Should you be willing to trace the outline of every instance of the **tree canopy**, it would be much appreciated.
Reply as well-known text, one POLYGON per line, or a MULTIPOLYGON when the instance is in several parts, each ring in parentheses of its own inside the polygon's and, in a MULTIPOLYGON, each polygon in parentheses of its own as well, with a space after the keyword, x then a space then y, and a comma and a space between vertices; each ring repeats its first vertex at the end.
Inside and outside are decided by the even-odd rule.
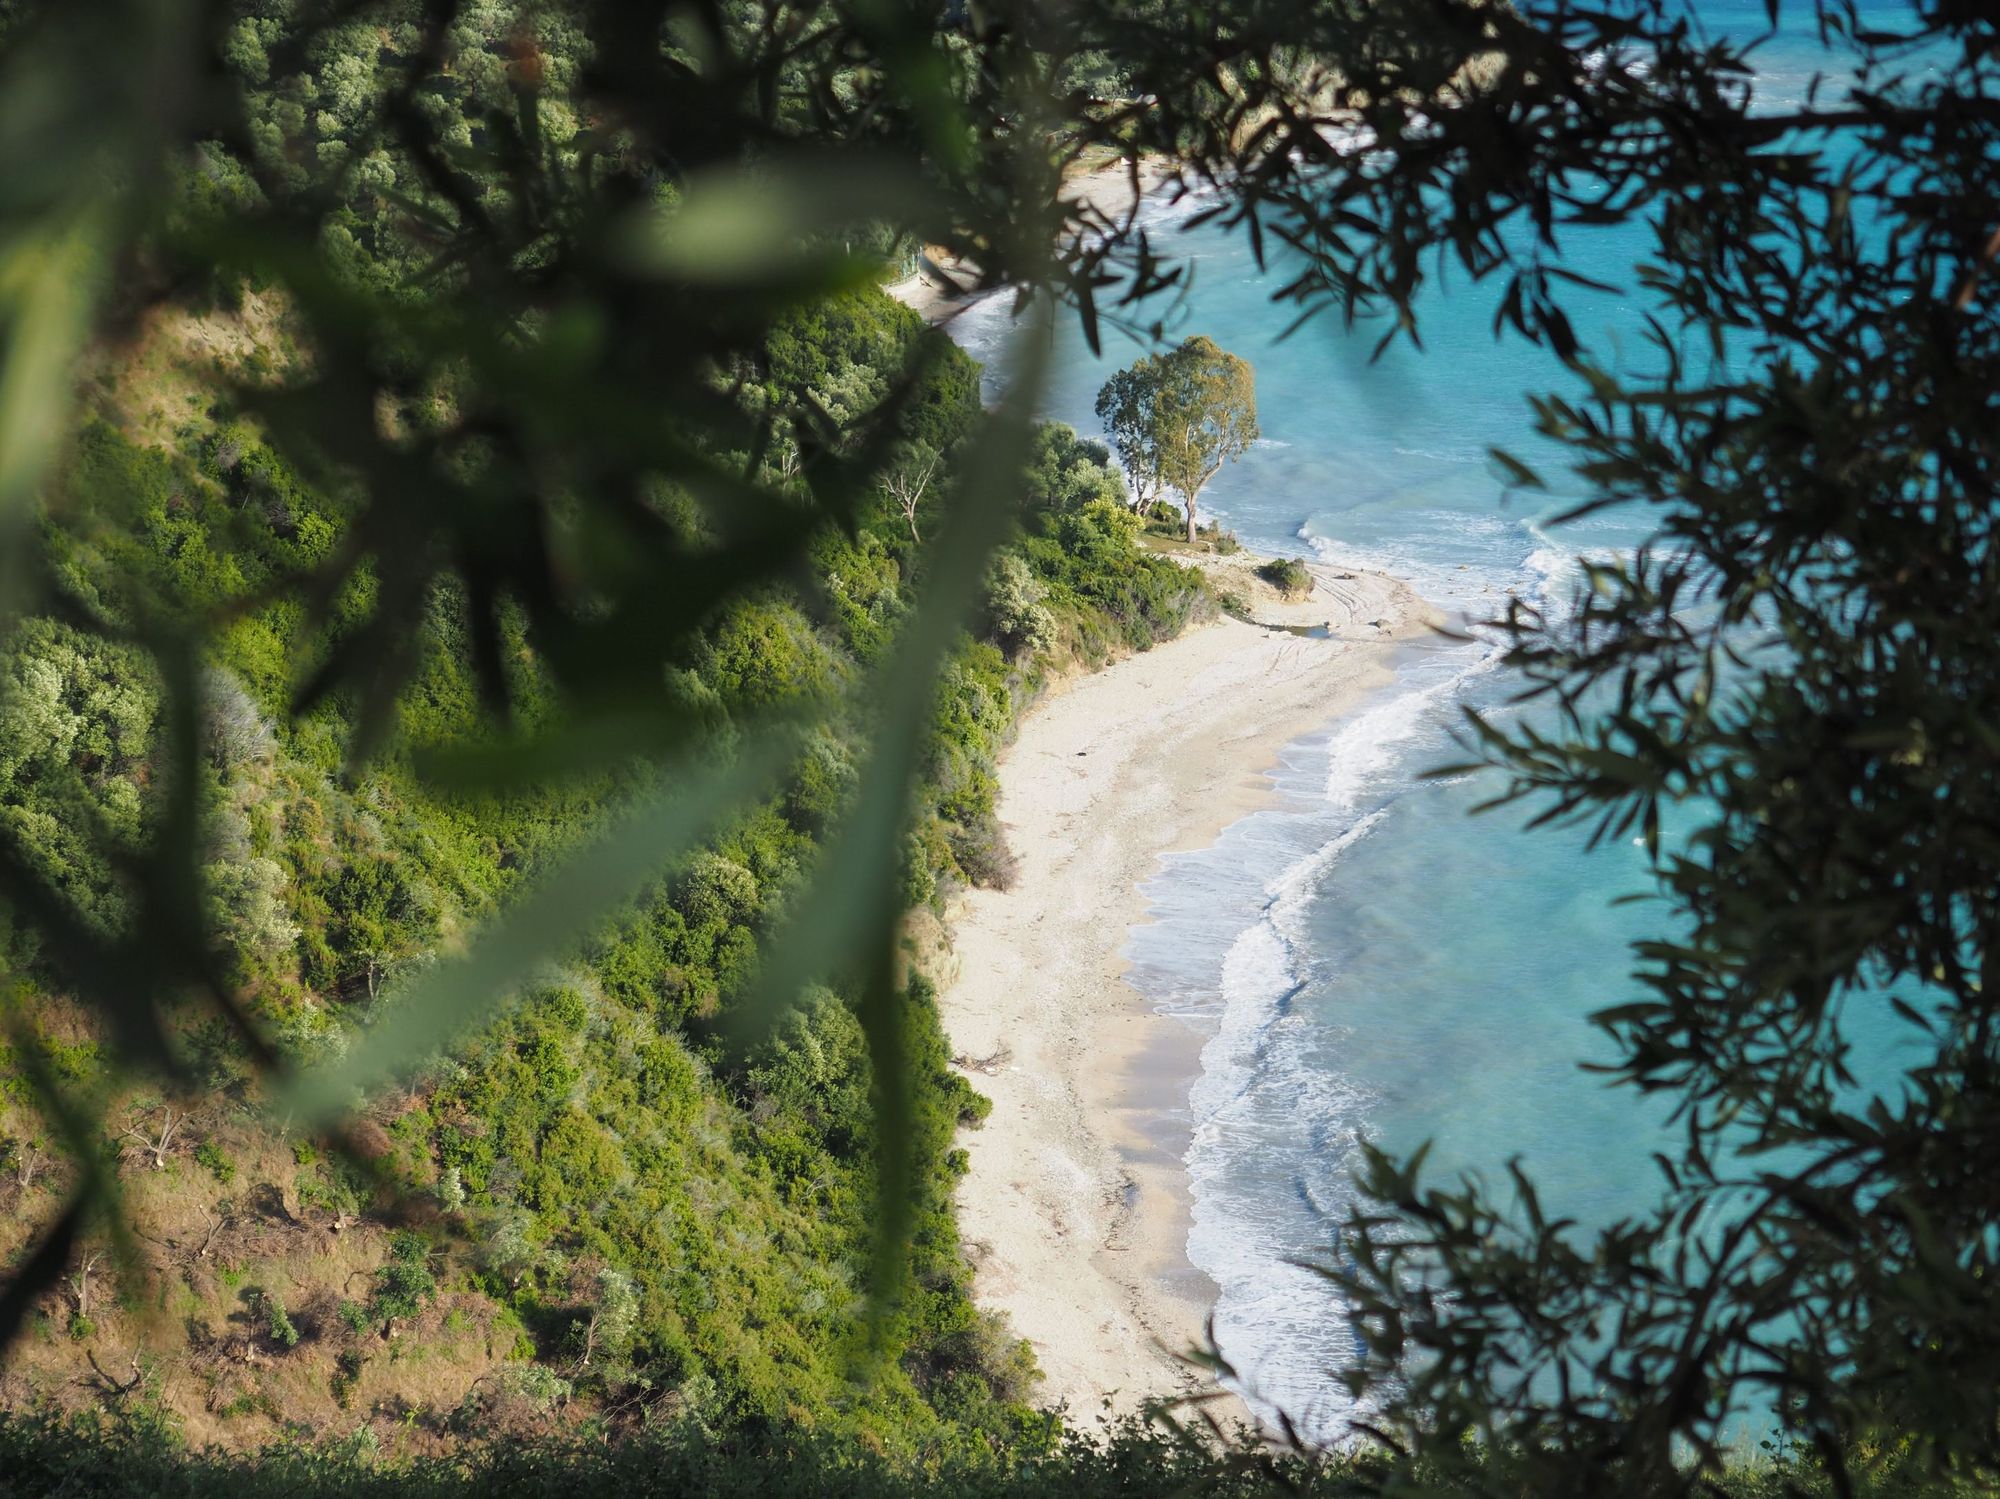
POLYGON ((1258 439, 1254 370, 1246 360, 1225 351, 1207 337, 1198 335, 1163 353, 1146 356, 1110 378, 1097 394, 1096 410, 1129 477, 1135 502, 1142 508, 1163 488, 1173 489, 1183 497, 1188 542, 1197 540, 1197 497, 1225 464, 1238 458, 1258 439))

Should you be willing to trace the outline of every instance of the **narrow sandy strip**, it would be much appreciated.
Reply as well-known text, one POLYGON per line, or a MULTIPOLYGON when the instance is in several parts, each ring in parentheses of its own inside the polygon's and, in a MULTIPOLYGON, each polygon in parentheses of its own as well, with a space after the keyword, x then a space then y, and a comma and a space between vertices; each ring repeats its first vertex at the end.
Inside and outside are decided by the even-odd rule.
MULTIPOLYGON (((992 292, 974 289, 979 283, 979 268, 968 262, 953 261, 926 246, 915 273, 883 288, 889 295, 913 309, 932 326, 944 325, 992 292)), ((1077 172, 1066 180, 1062 195, 1070 201, 1116 223, 1131 212, 1139 199, 1156 190, 1168 175, 1163 163, 1150 159, 1140 162, 1136 180, 1129 164, 1115 158, 1090 170, 1077 172)))
POLYGON ((999 816, 1021 865, 1011 890, 970 892, 952 921, 958 975, 942 999, 943 1020, 963 1068, 995 1104, 986 1126, 963 1137, 972 1165, 958 1195, 961 1228, 978 1267, 974 1294, 1032 1343, 1047 1379, 1039 1395, 1087 1426, 1155 1399, 1209 1388, 1208 1381, 1173 1355, 1200 1344, 1215 1287, 1185 1259, 1189 1208, 1183 1164, 1187 1100, 1203 1038, 1181 1022, 1154 1014, 1123 978, 1127 930, 1146 918, 1138 888, 1168 852, 1209 846, 1223 828, 1272 799, 1269 771, 1284 746, 1326 726, 1365 692, 1387 682, 1395 641, 1425 633, 1434 613, 1406 586, 1383 575, 1323 569, 1311 600, 1283 606, 1233 557, 1220 583, 1259 603, 1260 616, 1331 627, 1330 638, 1309 638, 1228 618, 1070 683, 1033 710, 1001 764, 999 816))

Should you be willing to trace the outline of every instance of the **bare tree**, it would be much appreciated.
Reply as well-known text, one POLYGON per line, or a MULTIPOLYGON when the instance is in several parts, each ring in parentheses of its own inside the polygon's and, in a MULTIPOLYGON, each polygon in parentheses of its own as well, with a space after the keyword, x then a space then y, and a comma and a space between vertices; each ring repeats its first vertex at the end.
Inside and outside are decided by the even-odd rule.
POLYGON ((31 1190, 42 1173, 52 1162, 52 1158, 42 1149, 39 1141, 30 1140, 21 1142, 13 1142, 11 1162, 18 1191, 22 1196, 31 1190))
POLYGON ((103 1256, 102 1250, 92 1250, 84 1255, 75 1269, 66 1278, 76 1305, 77 1318, 89 1319, 92 1297, 91 1277, 103 1256))
POLYGON ((199 1245, 191 1248, 188 1252, 190 1259, 206 1259, 211 1255, 216 1241, 234 1220, 229 1212, 212 1213, 207 1207, 197 1204, 197 1210, 202 1217, 205 1231, 199 1245))
POLYGON ((193 1116, 190 1111, 179 1111, 169 1104, 156 1111, 145 1111, 121 1133, 120 1138, 133 1141, 138 1153, 150 1156, 153 1169, 162 1169, 178 1135, 193 1116))
POLYGON ((921 542, 917 521, 918 509, 927 493, 940 461, 939 454, 927 448, 918 447, 913 449, 908 460, 890 471, 884 482, 885 489, 897 503, 908 524, 914 541, 921 542))

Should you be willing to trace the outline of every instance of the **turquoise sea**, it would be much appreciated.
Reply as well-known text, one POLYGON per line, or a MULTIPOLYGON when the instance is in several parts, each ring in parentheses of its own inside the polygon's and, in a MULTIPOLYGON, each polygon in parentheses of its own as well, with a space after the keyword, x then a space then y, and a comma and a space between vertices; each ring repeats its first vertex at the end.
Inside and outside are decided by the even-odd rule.
MULTIPOLYGON (((1337 1436, 1349 1410, 1329 1372, 1351 1348, 1342 1305, 1305 1263, 1327 1259, 1331 1226, 1347 1209, 1359 1136, 1404 1152, 1430 1139, 1434 1171, 1480 1170, 1494 1180, 1519 1155, 1553 1208, 1589 1224, 1644 1208, 1659 1186, 1651 1152, 1671 1146, 1658 1109, 1578 1068, 1608 1053, 1586 1015, 1634 996, 1629 943, 1668 928, 1660 905, 1612 901, 1651 888, 1642 849, 1622 843, 1586 852, 1581 831, 1524 830, 1525 812, 1469 813, 1494 787, 1485 777, 1420 781, 1422 771, 1459 759, 1448 734, 1465 703, 1504 714, 1515 689, 1485 646, 1441 641, 1407 650, 1394 686, 1284 757, 1280 804, 1231 827, 1213 848, 1173 859, 1145 889, 1155 920, 1131 932, 1127 949, 1143 993, 1209 1036, 1190 1107, 1191 1259, 1217 1282, 1216 1337, 1256 1406, 1283 1409, 1309 1433, 1337 1436)), ((1255 363, 1264 441, 1214 482, 1203 503, 1253 549, 1376 566, 1408 579, 1440 606, 1478 618, 1514 591, 1559 608, 1572 585, 1574 555, 1633 546, 1647 534, 1645 514, 1610 515, 1553 535, 1544 518, 1564 509, 1559 470, 1538 462, 1559 493, 1509 497, 1487 454, 1495 445, 1537 462, 1526 395, 1574 388, 1557 363, 1517 340, 1495 341, 1489 290, 1445 284, 1420 307, 1424 351, 1401 344, 1371 364, 1378 329, 1346 332, 1330 317, 1280 340, 1293 312, 1269 301, 1286 267, 1259 271, 1246 242, 1210 227, 1177 229, 1199 204, 1151 208, 1159 243, 1193 264, 1193 287, 1173 336, 1204 333, 1255 363)), ((1096 387, 1139 349, 1111 334, 1101 360, 1068 328, 1046 412, 1091 434, 1096 387)), ((1805 5, 1786 5, 1780 34, 1759 51, 1759 101, 1797 102, 1814 70, 1828 67, 1805 5)), ((1571 309, 1580 333, 1609 359, 1632 347, 1642 308, 1635 296, 1597 296, 1571 309)), ((1643 232, 1597 232, 1570 242, 1567 263, 1590 277, 1626 286, 1643 232)), ((994 371, 1010 326, 1004 297, 957 318, 953 334, 994 371)), ((1763 29, 1763 0, 1698 0, 1703 24, 1747 36, 1763 29)), ((1887 1029, 1859 1049, 1893 1050, 1887 1029)))

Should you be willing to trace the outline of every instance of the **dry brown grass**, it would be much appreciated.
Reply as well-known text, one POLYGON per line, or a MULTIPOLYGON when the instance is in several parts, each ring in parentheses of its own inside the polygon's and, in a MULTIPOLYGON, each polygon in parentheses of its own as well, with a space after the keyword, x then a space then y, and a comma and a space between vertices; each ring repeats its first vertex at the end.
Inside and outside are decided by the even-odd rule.
POLYGON ((207 428, 218 382, 254 381, 294 359, 278 298, 268 293, 244 292, 239 309, 198 312, 168 305, 150 309, 124 341, 97 351, 86 372, 96 392, 98 412, 136 443, 167 448, 190 432, 207 428))
MULTIPOLYGON (((45 1295, 29 1328, 0 1363, 0 1408, 81 1411, 145 1400, 194 1442, 242 1451, 278 1439, 344 1437, 366 1427, 384 1452, 441 1451, 466 1435, 453 1415, 476 1396, 485 1424, 543 1426, 562 1415, 506 1398, 500 1373, 512 1360, 519 1327, 466 1281, 464 1265, 437 1264, 441 1295, 417 1317, 385 1331, 371 1320, 356 1331, 342 1315, 343 1304, 366 1304, 389 1249, 390 1225, 301 1201, 301 1187, 320 1168, 298 1164, 290 1144, 240 1104, 218 1099, 200 1107, 156 1168, 150 1151, 128 1151, 117 1167, 133 1253, 122 1262, 108 1236, 90 1237, 72 1267, 91 1263, 89 1325, 75 1323, 80 1301, 72 1279, 45 1295), (288 1350, 272 1333, 271 1303, 282 1305, 299 1338, 288 1350), (219 1150, 235 1171, 227 1183, 194 1155, 203 1144, 219 1150)), ((55 1165, 24 1190, 12 1169, 0 1175, 0 1263, 14 1263, 60 1208, 70 1173, 55 1165)), ((0 1105, 0 1137, 41 1135, 33 1113, 18 1099, 0 1105)), ((370 1140, 386 1148, 389 1136, 375 1126, 370 1140)))

